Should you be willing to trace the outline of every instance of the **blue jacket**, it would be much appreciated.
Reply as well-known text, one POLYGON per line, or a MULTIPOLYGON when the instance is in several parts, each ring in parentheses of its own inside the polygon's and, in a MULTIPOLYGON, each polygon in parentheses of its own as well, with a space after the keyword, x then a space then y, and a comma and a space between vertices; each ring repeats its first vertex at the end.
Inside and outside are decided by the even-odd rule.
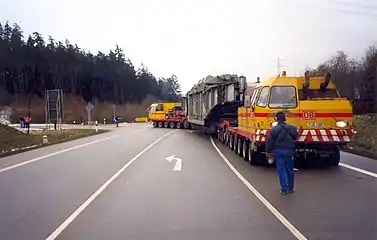
POLYGON ((271 129, 267 137, 266 146, 266 152, 270 154, 273 150, 280 149, 289 150, 293 150, 293 149, 295 145, 294 141, 298 138, 298 134, 297 129, 295 126, 289 124, 283 123, 279 123, 279 124, 271 129))

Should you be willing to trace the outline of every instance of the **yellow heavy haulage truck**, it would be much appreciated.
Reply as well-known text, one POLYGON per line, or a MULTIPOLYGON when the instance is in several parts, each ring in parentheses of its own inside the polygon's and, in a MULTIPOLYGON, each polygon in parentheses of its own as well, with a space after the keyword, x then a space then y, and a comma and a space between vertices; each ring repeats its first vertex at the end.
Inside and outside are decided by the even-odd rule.
POLYGON ((185 129, 189 128, 189 123, 188 123, 184 109, 182 107, 182 103, 177 102, 154 103, 150 105, 148 116, 148 122, 152 122, 154 128, 158 128, 156 127, 163 128, 185 128, 185 129))
POLYGON ((287 76, 285 70, 282 75, 270 78, 246 88, 243 105, 238 107, 236 120, 217 118, 218 139, 228 146, 251 164, 261 164, 266 165, 274 163, 266 159, 265 144, 270 129, 277 124, 274 118, 276 112, 283 110, 286 114, 287 122, 297 127, 299 136, 296 142, 295 155, 295 163, 301 163, 308 160, 323 161, 329 165, 338 166, 340 159, 340 147, 350 142, 353 134, 352 121, 352 106, 349 100, 340 96, 335 85, 331 81, 331 73, 325 76, 311 77, 307 71, 304 76, 287 76))

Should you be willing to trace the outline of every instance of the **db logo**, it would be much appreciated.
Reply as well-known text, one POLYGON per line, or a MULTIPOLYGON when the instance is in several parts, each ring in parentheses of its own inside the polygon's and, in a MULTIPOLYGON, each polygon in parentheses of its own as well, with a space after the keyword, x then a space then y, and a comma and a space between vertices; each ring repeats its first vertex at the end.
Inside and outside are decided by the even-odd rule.
POLYGON ((308 120, 312 120, 316 118, 316 115, 314 111, 303 111, 302 114, 302 118, 308 120))

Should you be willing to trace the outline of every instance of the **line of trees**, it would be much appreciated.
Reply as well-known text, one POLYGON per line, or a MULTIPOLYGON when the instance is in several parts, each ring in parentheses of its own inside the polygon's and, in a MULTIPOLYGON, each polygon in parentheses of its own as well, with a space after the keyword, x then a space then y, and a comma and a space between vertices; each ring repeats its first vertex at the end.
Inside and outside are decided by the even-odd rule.
POLYGON ((341 96, 349 98, 353 104, 354 113, 358 114, 377 113, 377 47, 373 45, 367 49, 363 58, 359 59, 350 58, 346 53, 339 51, 329 60, 321 64, 316 69, 308 69, 312 75, 324 75, 328 70, 333 76, 333 80, 337 87, 341 96))
POLYGON ((56 89, 63 89, 64 93, 82 96, 87 102, 95 98, 102 102, 109 102, 117 104, 140 102, 149 94, 166 101, 177 101, 181 94, 179 81, 175 75, 167 78, 157 78, 144 66, 138 69, 135 68, 130 59, 126 58, 124 52, 118 45, 107 53, 99 52, 95 55, 82 49, 75 44, 71 44, 67 39, 64 43, 55 40, 50 35, 47 42, 40 33, 35 32, 24 40, 23 32, 17 22, 11 26, 8 22, 0 24, 0 105, 7 101, 9 95, 35 95, 44 98, 45 90, 56 89))

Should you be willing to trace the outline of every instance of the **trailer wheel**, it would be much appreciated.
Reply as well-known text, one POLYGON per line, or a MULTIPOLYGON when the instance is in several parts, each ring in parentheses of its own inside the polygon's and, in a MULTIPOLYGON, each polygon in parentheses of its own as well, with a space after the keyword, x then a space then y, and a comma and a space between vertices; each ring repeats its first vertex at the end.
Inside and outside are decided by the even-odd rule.
POLYGON ((229 131, 228 133, 227 129, 223 129, 224 136, 223 134, 224 138, 224 143, 225 145, 229 145, 229 131))
POLYGON ((248 153, 249 146, 249 142, 248 140, 244 140, 243 143, 242 156, 245 161, 248 161, 249 154, 248 153))
POLYGON ((175 122, 170 122, 169 126, 170 124, 170 128, 174 129, 175 127, 175 122))
POLYGON ((251 165, 255 165, 255 159, 253 157, 253 151, 251 145, 252 144, 249 144, 248 153, 248 160, 250 164, 251 165))
POLYGON ((232 149, 236 154, 237 152, 237 148, 238 140, 237 135, 233 134, 233 149, 232 149))
POLYGON ((239 137, 238 136, 237 143, 237 150, 236 152, 241 158, 242 154, 243 140, 243 138, 239 137))
POLYGON ((177 129, 181 129, 182 127, 182 126, 181 122, 177 122, 176 127, 177 129))
POLYGON ((226 145, 230 144, 229 143, 229 132, 225 129, 223 129, 223 140, 224 138, 223 143, 226 145))
POLYGON ((222 141, 222 132, 220 131, 218 131, 217 138, 221 143, 222 141))
POLYGON ((233 134, 230 134, 229 137, 229 147, 232 151, 234 148, 234 142, 235 138, 233 134))
POLYGON ((167 122, 164 122, 164 127, 167 128, 169 127, 169 122, 165 121, 167 122))
POLYGON ((222 129, 221 134, 222 132, 222 143, 226 145, 227 143, 227 134, 225 129, 222 129))
POLYGON ((186 129, 188 129, 190 126, 189 122, 186 120, 185 120, 183 124, 183 127, 186 129))
POLYGON ((221 131, 220 129, 219 135, 220 133, 220 137, 221 141, 220 139, 221 143, 223 143, 224 145, 225 141, 225 137, 224 133, 225 135, 223 128, 221 131))
POLYGON ((158 122, 158 126, 159 128, 163 128, 164 125, 163 122, 158 122))
POLYGON ((238 140, 238 136, 234 134, 233 136, 234 138, 233 146, 233 150, 236 154, 237 152, 238 140))
POLYGON ((340 149, 341 148, 337 147, 333 150, 335 150, 335 152, 332 152, 329 157, 329 162, 331 166, 338 166, 340 162, 340 149))
POLYGON ((153 121, 152 124, 153 128, 157 128, 158 126, 157 122, 155 121, 153 121))
POLYGON ((259 165, 261 160, 261 155, 260 153, 253 150, 252 147, 252 143, 250 143, 248 147, 248 160, 250 165, 259 165))

